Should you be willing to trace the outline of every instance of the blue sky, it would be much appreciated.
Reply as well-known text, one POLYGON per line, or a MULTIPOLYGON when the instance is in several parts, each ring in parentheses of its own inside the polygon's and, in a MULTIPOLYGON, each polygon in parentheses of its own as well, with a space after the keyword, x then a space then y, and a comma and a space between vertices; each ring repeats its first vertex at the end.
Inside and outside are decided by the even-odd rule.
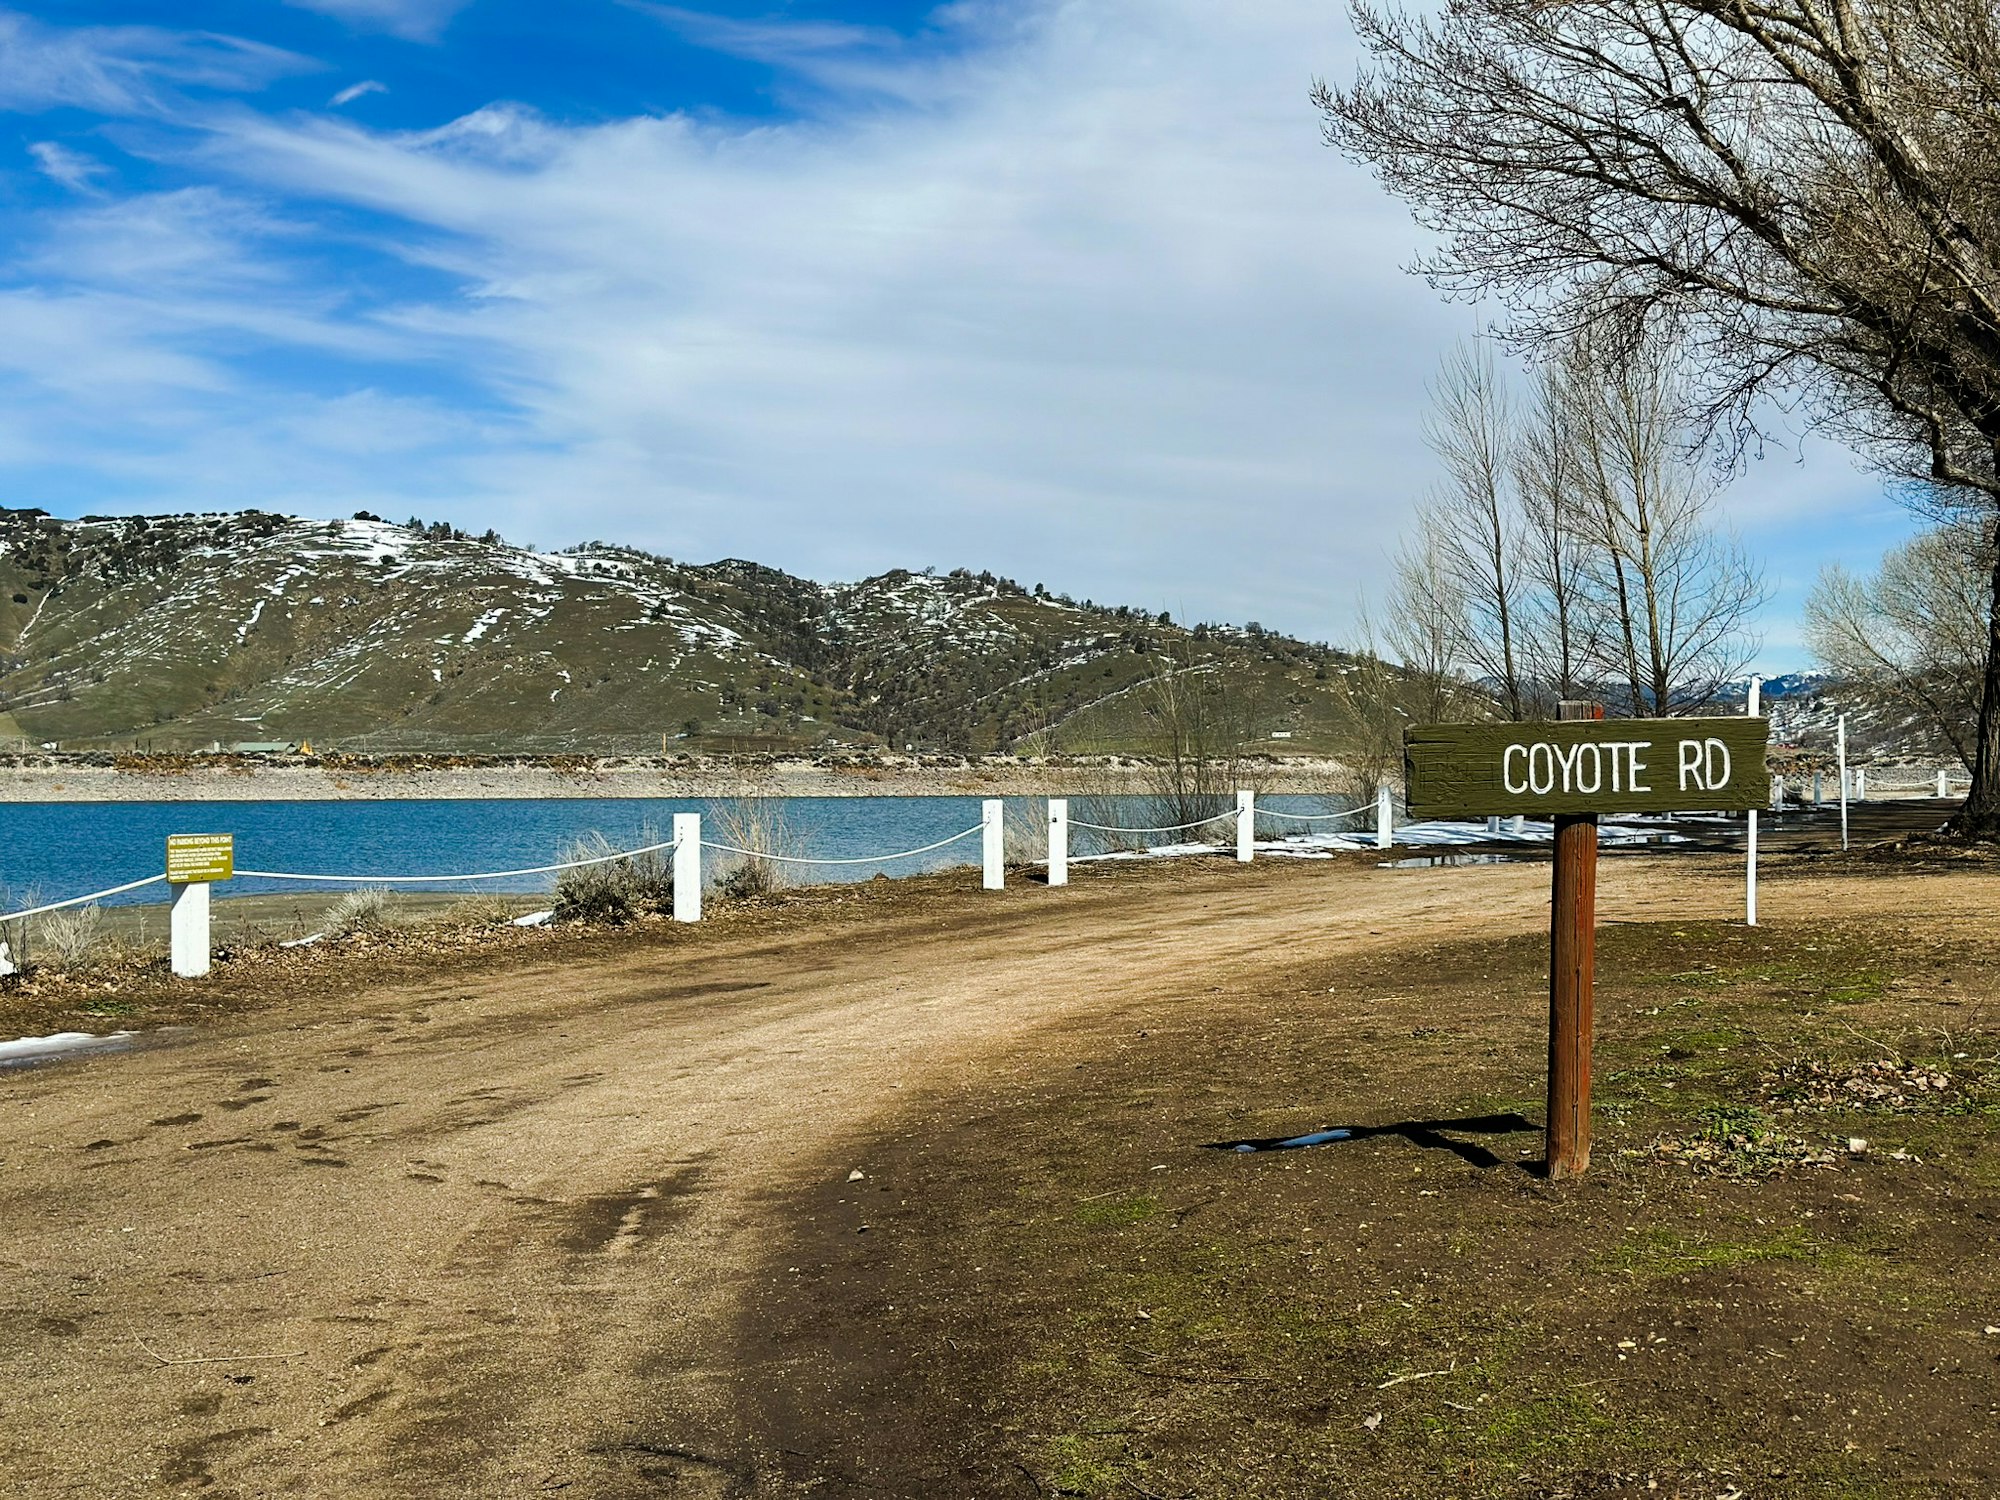
MULTIPOLYGON (((257 506, 316 515, 415 513, 550 546, 603 537, 698 561, 736 554, 827 579, 921 565, 984 567, 1083 596, 1348 639, 1413 501, 1436 472, 1419 439, 1424 383, 1447 345, 1479 327, 1479 310, 1446 306, 1401 269, 1419 243, 1401 208, 1321 144, 1305 94, 1314 76, 1346 77, 1353 50, 1337 5, 1316 0, 960 0, 953 4, 666 4, 635 0, 205 0, 9 5, 0 6, 0 495, 61 514, 257 506)), ((1778 585, 1765 665, 1795 666, 1797 601, 1825 560, 1866 565, 1909 524, 1882 486, 1824 443, 1753 462, 1724 502, 1778 585)))

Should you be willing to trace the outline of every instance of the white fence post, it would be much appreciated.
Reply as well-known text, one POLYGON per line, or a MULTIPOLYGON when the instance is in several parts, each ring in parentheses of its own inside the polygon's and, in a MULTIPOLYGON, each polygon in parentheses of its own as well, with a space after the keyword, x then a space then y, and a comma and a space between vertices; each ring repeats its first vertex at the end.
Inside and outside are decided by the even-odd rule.
POLYGON ((1254 850, 1255 792, 1250 790, 1239 790, 1237 794, 1236 829, 1236 858, 1238 862, 1249 863, 1253 860, 1254 850))
MULTIPOLYGON (((1759 812, 1753 808, 1747 811, 1746 910, 1746 926, 1758 926, 1757 904, 1759 812)), ((1761 717, 1761 677, 1754 676, 1750 679, 1746 709, 1747 717, 1761 717)), ((1782 787, 1781 780, 1776 786, 1782 787)))
POLYGON ((1812 789, 1813 806, 1816 811, 1824 806, 1824 781, 1823 772, 1815 771, 1813 774, 1812 789))
POLYGON ((1858 802, 1865 802, 1867 798, 1867 767, 1857 767, 1854 772, 1854 800, 1858 802))
POLYGON ((1936 795, 1939 800, 1945 799, 1948 795, 1947 784, 1947 774, 1945 768, 1940 768, 1937 774, 1937 788, 1936 795))
POLYGON ((170 937, 171 971, 176 977, 199 978, 210 972, 210 890, 206 880, 174 885, 170 913, 170 937))
POLYGON ((1376 812, 1376 846, 1378 850, 1387 849, 1392 846, 1394 821, 1392 796, 1387 783, 1378 785, 1376 812))
POLYGON ((673 817, 672 830, 675 842, 672 854, 672 915, 676 922, 698 922, 701 918, 702 892, 702 851, 701 818, 698 813, 675 813, 673 817))
POLYGON ((1771 809, 1776 812, 1783 812, 1786 787, 1785 780, 1782 776, 1778 776, 1773 779, 1771 809))
POLYGON ((1844 852, 1849 848, 1849 772, 1847 758, 1846 716, 1842 714, 1837 722, 1837 746, 1839 789, 1839 804, 1841 831, 1841 846, 1844 852))
POLYGON ((1004 888, 1004 805, 1002 799, 984 799, 982 807, 983 889, 998 890, 1004 888))
POLYGON ((1048 803, 1048 885, 1061 886, 1067 884, 1068 826, 1068 810, 1067 799, 1051 798, 1048 803))

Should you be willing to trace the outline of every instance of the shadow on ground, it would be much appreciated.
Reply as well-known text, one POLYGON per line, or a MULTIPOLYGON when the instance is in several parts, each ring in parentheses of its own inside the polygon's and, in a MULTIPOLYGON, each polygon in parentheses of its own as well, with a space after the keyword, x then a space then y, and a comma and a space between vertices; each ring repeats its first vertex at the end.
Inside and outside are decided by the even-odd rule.
POLYGON ((1474 1167, 1488 1169, 1509 1164, 1478 1143, 1455 1140, 1445 1133, 1500 1135, 1539 1131, 1539 1127, 1520 1114, 1511 1112, 1437 1120, 1409 1121, 1383 1125, 1335 1127, 1287 1137, 1275 1137, 1203 1143, 1204 1149, 1238 1153, 1252 1153, 1290 1150, 1391 1136, 1400 1137, 1419 1147, 1450 1152, 1474 1167))

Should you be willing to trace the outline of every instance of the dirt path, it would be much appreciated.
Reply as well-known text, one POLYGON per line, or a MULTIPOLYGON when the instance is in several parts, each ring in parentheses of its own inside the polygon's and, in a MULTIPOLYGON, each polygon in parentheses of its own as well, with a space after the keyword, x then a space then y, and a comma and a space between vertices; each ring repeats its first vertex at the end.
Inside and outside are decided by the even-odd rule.
MULTIPOLYGON (((905 1089, 950 1081, 1033 1028, 1152 997, 1186 997, 1296 961, 1480 931, 1529 932, 1544 919, 1547 870, 1532 866, 1402 872, 1273 864, 1095 875, 1069 890, 943 896, 934 910, 838 917, 802 931, 707 933, 673 950, 379 991, 314 1015, 281 1003, 241 1027, 140 1054, 0 1077, 1 1465, 11 1493, 408 1496, 724 1494, 727 1480, 695 1456, 731 1426, 717 1374, 752 1266, 795 1189, 842 1167, 841 1142, 896 1109, 905 1089)), ((1740 895, 1733 883, 1650 862, 1622 861, 1606 877, 1604 916, 1728 916, 1740 895)), ((1944 917, 1990 910, 1991 880, 1906 885, 1862 880, 1871 903, 1944 917)), ((1818 881, 1768 889, 1773 914, 1833 888, 1818 881)))

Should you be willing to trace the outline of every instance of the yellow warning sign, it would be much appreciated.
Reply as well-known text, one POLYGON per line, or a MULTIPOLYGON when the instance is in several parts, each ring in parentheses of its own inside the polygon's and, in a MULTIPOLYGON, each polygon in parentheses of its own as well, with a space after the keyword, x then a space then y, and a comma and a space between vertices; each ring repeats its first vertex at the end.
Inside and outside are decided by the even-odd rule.
POLYGON ((227 880, 233 878, 233 834, 192 834, 168 836, 167 844, 166 873, 169 883, 182 884, 227 880))

